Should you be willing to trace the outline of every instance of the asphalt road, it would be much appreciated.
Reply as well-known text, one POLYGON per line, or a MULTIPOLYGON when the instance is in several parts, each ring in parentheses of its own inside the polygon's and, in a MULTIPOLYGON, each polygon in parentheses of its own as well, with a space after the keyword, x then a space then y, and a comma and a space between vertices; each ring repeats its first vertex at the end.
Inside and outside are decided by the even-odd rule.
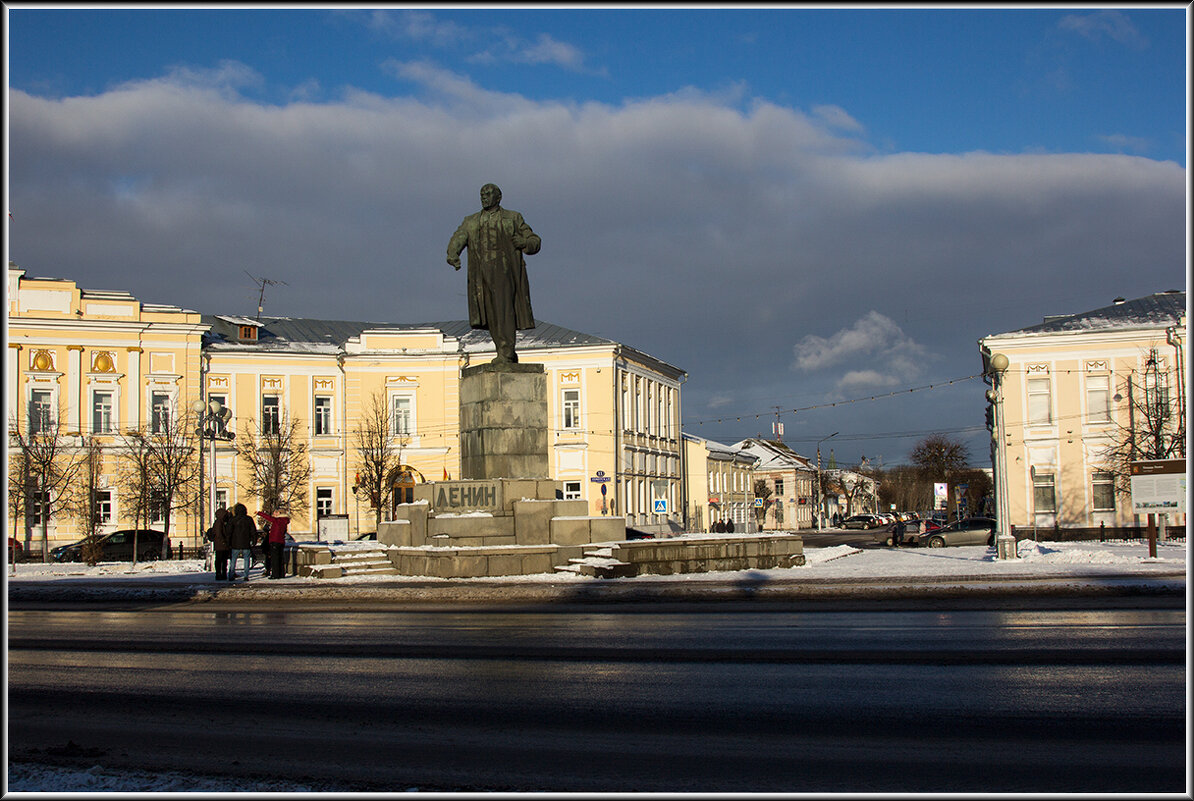
POLYGON ((9 610, 9 759, 285 778, 336 791, 428 790, 626 792, 1182 792, 1185 788, 1185 599, 1076 599, 1034 611, 1003 604, 951 609, 941 604, 857 604, 845 611, 812 604, 695 612, 682 607, 473 609, 379 608, 373 611, 180 607, 99 611, 9 610))

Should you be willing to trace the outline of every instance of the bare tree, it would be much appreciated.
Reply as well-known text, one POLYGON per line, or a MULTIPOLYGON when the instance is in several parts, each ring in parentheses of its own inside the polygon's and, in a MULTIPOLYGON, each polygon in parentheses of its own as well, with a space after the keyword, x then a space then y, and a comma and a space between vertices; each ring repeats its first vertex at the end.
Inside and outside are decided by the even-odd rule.
POLYGON ((360 468, 357 474, 357 492, 364 495, 381 520, 382 512, 387 509, 392 491, 392 476, 402 463, 402 449, 406 438, 399 438, 395 447, 395 433, 384 391, 378 390, 369 397, 360 420, 352 433, 354 447, 360 468))
POLYGON ((1170 392, 1169 374, 1161 367, 1157 352, 1155 348, 1149 350, 1142 373, 1133 371, 1122 384, 1120 394, 1127 400, 1128 422, 1124 425, 1121 419, 1117 419, 1114 443, 1102 454, 1106 470, 1114 475, 1116 488, 1122 494, 1130 494, 1130 465, 1131 461, 1184 458, 1186 454, 1185 441, 1186 429, 1184 416, 1180 409, 1180 396, 1170 392))
MULTIPOLYGON (((920 441, 913 449, 910 454, 913 464, 919 468, 927 481, 947 483, 947 490, 952 485, 957 473, 965 468, 969 460, 969 452, 964 444, 939 434, 933 434, 920 441)), ((947 504, 956 510, 956 504, 952 492, 949 492, 947 504)))
POLYGON ((151 464, 154 483, 150 495, 151 504, 161 515, 165 536, 169 538, 173 512, 186 509, 193 505, 197 496, 199 484, 198 448, 202 446, 194 432, 192 419, 186 413, 166 416, 157 420, 157 430, 151 434, 151 464))
POLYGON ((242 433, 236 441, 236 453, 249 467, 245 480, 239 484, 241 489, 258 498, 262 506, 271 512, 292 515, 305 511, 311 470, 307 444, 301 435, 304 429, 299 419, 283 414, 276 422, 260 431, 252 418, 245 421, 242 433))
MULTIPOLYGON (((154 494, 157 484, 155 469, 156 458, 154 452, 155 445, 152 436, 140 429, 130 429, 121 436, 123 453, 120 462, 120 479, 126 507, 131 508, 134 531, 150 529, 154 494)), ((134 534, 133 562, 136 562, 139 534, 134 534)))
POLYGON ((94 565, 103 557, 98 542, 101 527, 107 522, 99 502, 101 493, 106 489, 103 481, 104 449, 98 438, 91 436, 81 450, 78 479, 73 485, 67 502, 79 525, 85 541, 81 549, 81 557, 88 565, 94 565))
POLYGON ((9 421, 10 468, 9 473, 9 491, 18 494, 24 508, 26 556, 28 556, 32 533, 30 522, 41 522, 41 555, 43 563, 49 559, 48 538, 49 521, 61 502, 65 501, 70 486, 80 468, 78 449, 66 436, 61 409, 32 408, 23 428, 14 414, 9 421))

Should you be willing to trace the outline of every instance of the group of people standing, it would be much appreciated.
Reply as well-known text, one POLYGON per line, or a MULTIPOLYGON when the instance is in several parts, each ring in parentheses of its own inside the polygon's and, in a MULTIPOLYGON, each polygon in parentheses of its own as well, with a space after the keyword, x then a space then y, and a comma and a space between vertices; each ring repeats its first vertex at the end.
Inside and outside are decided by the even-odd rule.
POLYGON ((289 521, 287 516, 258 511, 255 515, 265 520, 265 534, 259 533, 253 519, 248 514, 244 504, 236 503, 230 512, 225 508, 218 509, 212 526, 206 533, 205 538, 213 545, 215 580, 235 581, 238 577, 237 566, 243 560, 242 580, 248 581, 253 561, 252 546, 261 539, 264 546, 264 574, 270 579, 284 578, 284 549, 289 521))
POLYGON ((718 520, 713 523, 711 530, 714 533, 733 533, 735 529, 732 519, 726 519, 722 520, 718 520))

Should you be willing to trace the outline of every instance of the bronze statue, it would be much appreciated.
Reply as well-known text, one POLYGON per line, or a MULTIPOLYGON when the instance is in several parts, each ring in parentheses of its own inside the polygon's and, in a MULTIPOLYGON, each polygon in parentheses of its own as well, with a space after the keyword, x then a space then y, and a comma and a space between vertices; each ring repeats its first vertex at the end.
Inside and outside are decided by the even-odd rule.
POLYGON ((472 328, 489 330, 496 349, 495 363, 514 363, 518 361, 515 351, 516 330, 535 328, 531 306, 524 254, 533 255, 540 250, 541 240, 526 223, 520 213, 500 207, 501 191, 495 184, 486 184, 480 191, 482 210, 465 218, 449 241, 446 260, 457 270, 461 269, 460 253, 466 246, 469 250, 467 271, 469 320, 472 328))

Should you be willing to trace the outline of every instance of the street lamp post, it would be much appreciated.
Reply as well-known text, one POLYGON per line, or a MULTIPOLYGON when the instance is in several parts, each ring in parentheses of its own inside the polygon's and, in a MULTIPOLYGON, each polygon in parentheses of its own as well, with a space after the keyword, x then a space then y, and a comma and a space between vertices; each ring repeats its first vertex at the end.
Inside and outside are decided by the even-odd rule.
POLYGON ((1009 529, 1010 507, 1008 493, 1005 441, 1005 412, 1003 402, 1003 377, 1009 365, 1009 359, 1003 353, 993 353, 989 360, 989 372, 992 382, 992 387, 987 396, 994 410, 994 423, 992 455, 995 478, 996 502, 996 558, 1001 559, 1017 559, 1016 542, 1009 529))
POLYGON ((817 526, 818 531, 822 532, 825 514, 824 499, 822 483, 821 460, 821 444, 825 441, 834 437, 841 432, 836 432, 823 438, 817 442, 817 501, 818 505, 817 526))
POLYGON ((209 453, 211 476, 209 491, 209 520, 214 520, 216 508, 217 471, 215 445, 217 440, 230 441, 235 438, 235 434, 226 430, 228 421, 232 418, 232 412, 215 399, 207 403, 201 400, 196 400, 191 404, 192 411, 200 418, 196 433, 200 438, 209 440, 209 453))

